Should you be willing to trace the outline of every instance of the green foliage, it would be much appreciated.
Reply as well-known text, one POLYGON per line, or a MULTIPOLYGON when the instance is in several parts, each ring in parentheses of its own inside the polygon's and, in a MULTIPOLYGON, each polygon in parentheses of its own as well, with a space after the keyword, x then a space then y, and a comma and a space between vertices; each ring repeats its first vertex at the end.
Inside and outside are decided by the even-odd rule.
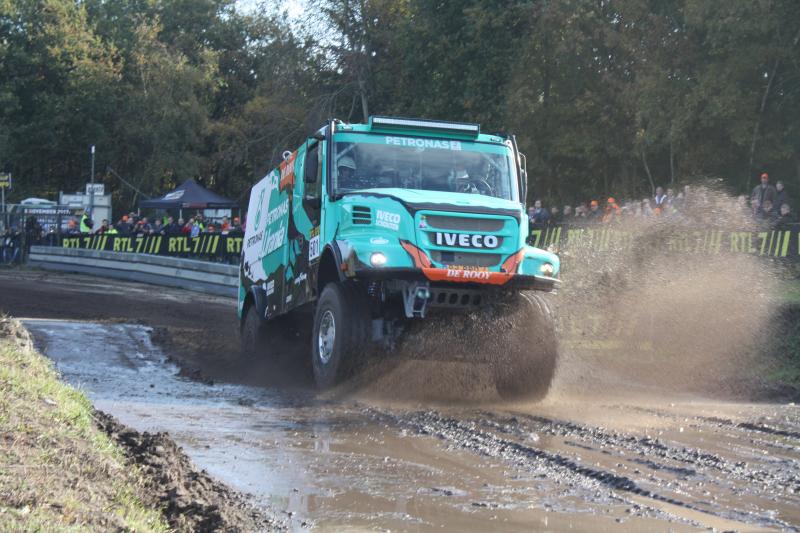
POLYGON ((98 147, 97 178, 109 182, 118 208, 131 209, 139 198, 105 170, 108 165, 147 194, 158 194, 190 176, 229 196, 244 200, 250 184, 278 161, 281 151, 294 147, 331 116, 358 122, 370 114, 389 114, 481 122, 485 131, 514 131, 529 160, 532 195, 568 202, 609 194, 638 197, 650 194, 655 185, 679 185, 700 177, 718 177, 731 191, 745 192, 763 169, 787 182, 789 193, 800 194, 800 3, 793 0, 731 0, 721 3, 702 0, 463 0, 308 0, 302 19, 292 22, 275 1, 244 13, 233 0, 0 0, 0 166, 16 175, 14 197, 49 196, 79 188, 88 177, 90 143, 98 147))

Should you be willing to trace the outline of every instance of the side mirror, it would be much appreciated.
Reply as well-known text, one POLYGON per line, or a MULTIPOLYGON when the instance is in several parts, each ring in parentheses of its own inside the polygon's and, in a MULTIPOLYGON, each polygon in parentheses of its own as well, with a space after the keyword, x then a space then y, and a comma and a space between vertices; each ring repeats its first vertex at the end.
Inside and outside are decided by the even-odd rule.
POLYGON ((319 162, 317 156, 318 152, 315 146, 314 149, 307 151, 304 169, 304 179, 305 183, 314 183, 317 181, 318 167, 319 162))

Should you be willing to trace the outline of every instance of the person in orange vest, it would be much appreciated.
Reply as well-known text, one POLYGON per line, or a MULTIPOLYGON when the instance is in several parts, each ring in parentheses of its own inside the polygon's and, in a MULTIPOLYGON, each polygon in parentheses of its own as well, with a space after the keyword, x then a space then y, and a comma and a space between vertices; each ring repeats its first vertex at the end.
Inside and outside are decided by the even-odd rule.
POLYGON ((605 208, 605 212, 603 218, 603 222, 610 222, 620 215, 621 210, 613 197, 609 197, 605 208))

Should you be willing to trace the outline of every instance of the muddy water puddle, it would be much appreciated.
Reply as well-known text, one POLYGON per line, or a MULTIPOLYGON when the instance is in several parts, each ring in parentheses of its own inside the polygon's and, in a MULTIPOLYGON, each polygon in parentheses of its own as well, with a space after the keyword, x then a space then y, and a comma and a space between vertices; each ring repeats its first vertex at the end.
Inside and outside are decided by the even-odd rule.
POLYGON ((95 406, 140 431, 168 431, 199 467, 278 512, 290 513, 292 529, 425 531, 443 528, 462 531, 543 530, 678 530, 711 527, 722 529, 797 528, 800 518, 797 412, 794 407, 706 406, 647 407, 549 404, 489 408, 405 406, 362 401, 321 399, 307 391, 285 391, 224 384, 208 385, 185 379, 150 340, 149 330, 143 326, 42 320, 25 320, 40 349, 52 359, 67 381, 85 391, 95 406), (741 420, 756 421, 766 418, 778 429, 772 433, 740 427, 741 420))

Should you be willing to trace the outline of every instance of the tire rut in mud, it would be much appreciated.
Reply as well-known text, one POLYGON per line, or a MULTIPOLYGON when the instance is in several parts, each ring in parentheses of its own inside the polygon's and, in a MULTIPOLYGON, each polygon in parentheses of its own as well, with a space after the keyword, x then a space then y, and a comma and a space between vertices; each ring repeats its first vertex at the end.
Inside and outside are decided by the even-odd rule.
POLYGON ((657 502, 715 517, 768 527, 793 528, 789 524, 777 518, 769 511, 739 510, 718 502, 730 497, 759 496, 771 502, 785 499, 785 495, 796 494, 800 488, 797 464, 779 461, 767 468, 751 465, 746 461, 732 462, 717 454, 676 443, 668 443, 656 438, 623 434, 595 427, 530 415, 475 412, 464 417, 455 418, 433 411, 423 411, 400 414, 369 408, 368 414, 381 422, 445 441, 449 446, 489 457, 499 458, 511 464, 518 471, 526 471, 566 488, 568 492, 592 502, 617 502, 631 505, 632 516, 647 516, 699 525, 696 521, 660 509, 657 502), (536 445, 544 435, 561 440, 561 449, 548 449, 536 445), (569 448, 589 452, 590 458, 569 453, 569 448), (653 500, 653 507, 641 505, 642 501, 653 500), (600 465, 599 458, 603 456, 610 466, 600 465))

